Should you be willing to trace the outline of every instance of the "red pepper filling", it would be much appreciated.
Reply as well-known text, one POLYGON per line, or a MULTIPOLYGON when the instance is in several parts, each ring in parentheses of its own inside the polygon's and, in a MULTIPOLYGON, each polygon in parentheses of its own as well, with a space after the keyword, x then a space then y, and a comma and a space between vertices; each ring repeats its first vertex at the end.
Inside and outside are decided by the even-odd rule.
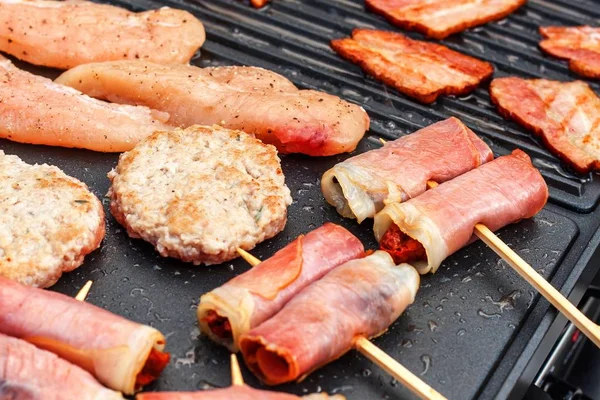
POLYGON ((214 310, 210 310, 207 314, 202 320, 207 323, 213 333, 217 336, 223 339, 230 339, 233 337, 230 323, 228 319, 217 314, 214 310))
POLYGON ((421 243, 407 235, 399 229, 397 225, 392 224, 383 236, 380 242, 380 249, 389 253, 392 257, 395 263, 408 263, 416 261, 427 260, 427 256, 424 248, 421 243))
POLYGON ((163 370, 169 362, 170 358, 170 354, 157 350, 153 348, 150 353, 148 358, 142 370, 138 375, 136 379, 136 390, 138 390, 157 379, 163 370))

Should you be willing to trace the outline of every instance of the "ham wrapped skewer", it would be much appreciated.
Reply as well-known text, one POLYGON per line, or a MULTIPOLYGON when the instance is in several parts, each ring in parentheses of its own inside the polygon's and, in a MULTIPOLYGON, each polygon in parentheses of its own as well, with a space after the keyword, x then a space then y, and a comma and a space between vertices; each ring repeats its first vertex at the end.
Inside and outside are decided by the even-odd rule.
POLYGON ((22 340, 0 334, 0 399, 9 400, 123 400, 121 394, 105 388, 101 385, 86 371, 64 360, 49 352, 40 349, 22 340))
POLYGON ((324 174, 321 183, 323 193, 328 203, 334 206, 342 216, 357 219, 359 223, 367 218, 371 218, 387 204, 393 202, 405 201, 422 193, 427 189, 427 180, 442 182, 452 179, 493 159, 493 154, 490 148, 459 120, 454 117, 449 119, 433 124, 414 133, 387 143, 381 148, 358 155, 336 165, 324 174))
POLYGON ((163 352, 165 337, 156 329, 130 321, 93 305, 81 302, 61 294, 23 286, 0 276, 0 333, 23 339, 43 349, 50 351, 90 372, 103 384, 112 389, 130 394, 156 379, 168 363, 169 355, 163 352))
POLYGON ((409 264, 395 265, 388 253, 377 251, 370 256, 350 261, 328 273, 325 277, 309 286, 290 301, 278 314, 242 336, 240 340, 240 349, 249 368, 265 383, 273 385, 300 379, 316 369, 340 357, 352 348, 356 339, 361 336, 374 337, 384 333, 388 328, 414 300, 419 284, 419 274, 409 264))
POLYGON ((246 272, 201 297, 198 309, 198 319, 201 330, 216 342, 227 347, 232 351, 237 351, 239 337, 275 314, 294 296, 306 286, 319 279, 332 269, 350 260, 364 255, 364 248, 360 240, 345 229, 332 223, 327 223, 321 227, 294 241, 279 251, 272 257, 246 272))
POLYGON ((258 390, 245 385, 233 386, 227 388, 194 392, 157 392, 141 393, 136 396, 136 400, 259 400, 321 400, 344 400, 345 396, 339 395, 328 396, 326 393, 316 393, 301 397, 291 394, 268 391, 258 390))
POLYGON ((416 198, 403 203, 388 204, 375 218, 374 227, 375 235, 382 248, 392 254, 396 262, 408 262, 415 266, 421 274, 435 272, 443 260, 472 241, 475 226, 480 223, 495 231, 507 225, 535 215, 545 206, 548 196, 548 189, 544 180, 527 155, 518 149, 510 155, 500 157, 493 161, 428 191, 416 198))

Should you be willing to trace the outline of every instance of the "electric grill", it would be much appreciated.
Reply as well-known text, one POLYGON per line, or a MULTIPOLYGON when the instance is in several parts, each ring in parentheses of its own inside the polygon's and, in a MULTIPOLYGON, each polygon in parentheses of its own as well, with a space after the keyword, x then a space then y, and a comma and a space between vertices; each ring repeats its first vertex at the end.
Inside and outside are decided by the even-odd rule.
MULTIPOLYGON (((579 176, 562 165, 533 136, 514 123, 505 121, 490 103, 486 85, 465 98, 443 97, 431 106, 421 105, 367 76, 359 68, 337 56, 329 47, 330 39, 348 36, 355 26, 398 31, 381 17, 365 10, 363 1, 273 0, 272 4, 258 11, 240 0, 117 0, 112 3, 136 11, 167 6, 189 10, 206 25, 208 41, 191 63, 202 67, 239 64, 263 67, 285 75, 300 87, 325 91, 364 106, 373 122, 357 153, 379 146, 379 137, 391 140, 450 116, 457 116, 489 144, 497 157, 520 147, 529 154, 550 187, 550 202, 538 216, 501 230, 499 236, 576 304, 594 275, 600 240, 600 211, 595 209, 600 200, 600 179, 595 175, 579 176)), ((521 398, 567 322, 503 261, 481 242, 474 243, 446 260, 435 275, 424 276, 415 304, 374 343, 447 397, 453 399, 521 398)), ((148 243, 131 239, 108 211, 108 171, 117 164, 118 155, 79 150, 25 145, 0 140, 0 148, 31 163, 50 163, 85 182, 104 202, 108 217, 107 236, 101 249, 89 255, 81 268, 63 277, 52 289, 73 296, 87 279, 95 280, 88 301, 131 319, 154 326, 167 335, 167 350, 173 354, 171 363, 150 390, 195 390, 230 385, 229 353, 198 334, 195 310, 200 296, 249 268, 241 258, 218 266, 195 266, 159 256, 148 243)), ((509 75, 566 80, 578 79, 563 62, 542 54, 537 47, 539 25, 597 25, 600 18, 600 4, 584 0, 529 0, 528 4, 506 19, 455 35, 441 42, 448 47, 494 63, 497 77, 509 75)), ((343 219, 323 198, 318 180, 324 171, 350 155, 322 158, 290 155, 282 156, 283 169, 294 199, 285 231, 255 248, 253 254, 264 260, 293 239, 329 221, 343 225, 363 240, 366 248, 376 248, 371 223, 343 219)), ((322 391, 345 394, 349 399, 413 398, 411 393, 357 352, 352 352, 320 369, 301 382, 277 388, 298 394, 322 391)), ((55 77, 56 72, 19 64, 23 68, 55 77)), ((251 386, 261 385, 245 368, 244 377, 251 386)), ((419 34, 407 33, 414 38, 422 38, 419 34)))

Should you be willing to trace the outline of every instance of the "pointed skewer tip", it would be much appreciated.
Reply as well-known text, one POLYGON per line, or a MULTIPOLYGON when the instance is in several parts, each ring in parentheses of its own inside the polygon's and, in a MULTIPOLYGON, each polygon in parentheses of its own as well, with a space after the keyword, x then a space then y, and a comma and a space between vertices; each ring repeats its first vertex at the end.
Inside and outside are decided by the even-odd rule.
POLYGON ((255 257, 251 254, 244 250, 240 248, 237 248, 237 251, 240 256, 253 267, 257 265, 261 262, 258 258, 255 257))
POLYGON ((231 361, 231 369, 232 381, 232 385, 237 386, 239 386, 244 384, 243 378, 238 361, 236 354, 232 353, 230 357, 231 361))
POLYGON ((75 297, 76 300, 81 301, 85 301, 87 297, 93 283, 93 281, 89 280, 88 280, 75 297))

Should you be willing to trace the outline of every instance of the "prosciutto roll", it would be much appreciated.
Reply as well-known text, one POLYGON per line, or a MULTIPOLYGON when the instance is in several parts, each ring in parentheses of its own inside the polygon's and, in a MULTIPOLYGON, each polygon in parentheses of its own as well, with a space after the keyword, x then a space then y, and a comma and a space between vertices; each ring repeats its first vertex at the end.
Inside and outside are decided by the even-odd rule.
POLYGON ((111 389, 130 394, 156 379, 168 363, 169 355, 163 352, 165 337, 157 330, 148 326, 133 322, 90 304, 78 301, 62 294, 23 286, 15 282, 0 277, 0 333, 23 339, 43 349, 48 350, 90 372, 103 384, 111 389))
POLYGON ((101 385, 86 371, 64 360, 49 352, 40 349, 22 340, 0 334, 0 399, 7 400, 123 400, 121 394, 105 388, 101 385))
POLYGON ((312 371, 340 357, 352 348, 356 339, 361 336, 374 337, 384 333, 388 328, 414 300, 419 284, 419 273, 408 264, 396 265, 387 252, 377 251, 370 256, 350 261, 328 273, 325 277, 309 286, 290 301, 278 314, 242 336, 240 340, 240 348, 247 365, 256 376, 267 384, 274 385, 303 378, 312 371))
POLYGON ((433 124, 414 133, 387 143, 381 148, 358 155, 336 165, 324 174, 321 181, 322 191, 328 203, 334 206, 341 215, 348 218, 356 218, 360 224, 365 218, 371 218, 387 204, 407 200, 425 192, 428 179, 440 182, 448 181, 493 159, 493 154, 490 148, 457 118, 452 118, 433 124))
POLYGON ((364 248, 360 240, 345 229, 332 223, 326 223, 321 227, 295 240, 264 262, 201 297, 197 314, 200 327, 212 340, 227 347, 232 351, 238 351, 238 341, 240 336, 278 312, 288 301, 306 286, 319 279, 332 269, 350 260, 364 255, 364 248))
POLYGON ((321 400, 345 400, 345 396, 339 395, 328 396, 326 393, 316 393, 301 397, 291 394, 268 391, 258 390, 245 385, 233 386, 227 388, 194 392, 157 392, 141 393, 136 396, 136 400, 259 400, 321 400))
POLYGON ((408 262, 415 266, 421 274, 435 272, 443 260, 470 242, 473 238, 475 225, 481 223, 487 226, 490 230, 495 231, 507 225, 535 215, 545 206, 548 196, 548 189, 544 180, 527 155, 518 149, 510 155, 504 156, 428 191, 418 197, 403 203, 388 204, 375 218, 374 227, 375 235, 382 248, 394 255, 395 262, 408 262))

